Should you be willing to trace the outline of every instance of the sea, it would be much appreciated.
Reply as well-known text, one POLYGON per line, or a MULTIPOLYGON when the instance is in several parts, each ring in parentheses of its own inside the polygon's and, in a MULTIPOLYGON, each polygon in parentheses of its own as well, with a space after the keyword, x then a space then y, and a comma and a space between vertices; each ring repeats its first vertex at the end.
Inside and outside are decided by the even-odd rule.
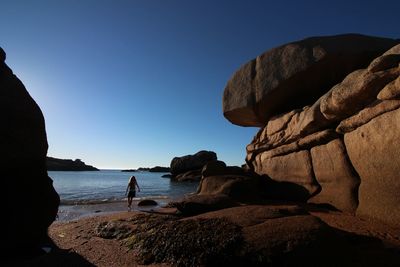
POLYGON ((75 204, 100 203, 126 200, 125 193, 129 179, 133 174, 136 178, 141 190, 134 200, 149 199, 154 198, 161 199, 165 198, 170 199, 177 199, 185 195, 196 191, 198 183, 194 182, 174 182, 167 178, 161 176, 167 173, 137 172, 122 172, 119 170, 102 170, 98 171, 48 171, 49 176, 53 179, 53 185, 60 197, 62 205, 75 204))

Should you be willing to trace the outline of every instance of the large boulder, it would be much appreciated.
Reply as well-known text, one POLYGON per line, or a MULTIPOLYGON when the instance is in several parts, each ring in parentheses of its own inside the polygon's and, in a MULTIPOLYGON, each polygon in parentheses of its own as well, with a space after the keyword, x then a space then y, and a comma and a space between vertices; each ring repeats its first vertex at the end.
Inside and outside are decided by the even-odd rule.
POLYGON ((20 257, 25 252, 40 246, 47 239, 47 228, 56 218, 59 202, 59 197, 53 187, 51 178, 47 175, 46 164, 46 155, 48 146, 46 136, 44 119, 41 110, 29 94, 20 80, 14 75, 12 71, 4 62, 6 57, 5 53, 0 47, 0 119, 3 123, 1 134, 1 164, 2 187, 2 203, 3 213, 6 219, 3 220, 3 232, 0 244, 0 249, 4 254, 12 255, 12 251, 18 251, 20 257))
POLYGON ((232 123, 243 126, 264 126, 271 116, 302 107, 314 102, 334 85, 343 80, 345 76, 354 70, 367 67, 371 60, 398 43, 398 40, 353 34, 309 38, 291 43, 269 50, 241 67, 228 82, 225 88, 223 98, 223 108, 224 116, 232 123))
POLYGON ((170 166, 170 170, 171 174, 175 176, 179 174, 194 170, 202 169, 204 165, 208 163, 209 162, 217 160, 217 156, 215 152, 209 151, 200 151, 193 155, 188 155, 180 157, 176 157, 172 159, 170 166))

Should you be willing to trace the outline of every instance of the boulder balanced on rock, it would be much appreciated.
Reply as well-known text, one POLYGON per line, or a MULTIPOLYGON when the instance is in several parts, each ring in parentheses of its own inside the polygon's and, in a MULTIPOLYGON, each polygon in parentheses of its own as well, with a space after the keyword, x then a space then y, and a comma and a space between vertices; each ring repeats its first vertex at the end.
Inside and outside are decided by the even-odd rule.
MULTIPOLYGON (((321 204, 328 204, 340 210, 360 215, 373 217, 392 224, 400 225, 400 193, 400 156, 397 143, 400 138, 399 122, 400 102, 400 49, 399 40, 355 35, 311 38, 285 45, 267 52, 242 67, 227 84, 224 94, 224 114, 231 122, 241 125, 263 126, 247 147, 246 164, 258 174, 267 176, 277 183, 283 200, 288 198, 284 191, 285 186, 291 195, 303 196, 304 201, 321 204)), ((270 189, 270 197, 276 197, 270 189)))
POLYGON ((268 51, 242 66, 232 77, 228 82, 224 91, 223 100, 223 109, 224 115, 230 122, 243 126, 256 126, 263 127, 271 116, 306 106, 314 102, 334 85, 342 81, 346 75, 355 70, 366 67, 373 59, 399 42, 392 39, 374 37, 356 34, 341 35, 309 38, 283 45, 268 51))

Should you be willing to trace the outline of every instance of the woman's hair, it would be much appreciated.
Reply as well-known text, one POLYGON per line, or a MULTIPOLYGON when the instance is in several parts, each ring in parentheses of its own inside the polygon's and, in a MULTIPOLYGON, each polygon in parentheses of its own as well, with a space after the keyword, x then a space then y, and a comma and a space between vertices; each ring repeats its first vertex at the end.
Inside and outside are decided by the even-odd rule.
POLYGON ((135 176, 131 176, 129 180, 129 184, 133 183, 132 182, 132 181, 136 181, 136 180, 135 176))

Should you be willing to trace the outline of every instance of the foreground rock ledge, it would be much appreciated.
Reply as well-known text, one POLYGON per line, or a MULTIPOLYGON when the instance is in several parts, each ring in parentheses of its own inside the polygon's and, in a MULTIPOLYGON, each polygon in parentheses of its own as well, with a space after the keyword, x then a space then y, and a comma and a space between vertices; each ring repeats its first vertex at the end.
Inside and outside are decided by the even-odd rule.
POLYGON ((68 254, 63 256, 53 255, 38 259, 36 263, 53 263, 53 266, 85 266, 135 266, 145 263, 154 266, 199 266, 200 261, 205 266, 213 266, 223 260, 236 266, 306 266, 311 264, 315 266, 396 266, 400 260, 398 251, 400 244, 399 229, 389 227, 377 222, 360 220, 356 217, 328 210, 312 211, 298 205, 282 203, 278 205, 254 205, 225 209, 185 218, 175 216, 137 213, 120 213, 106 216, 89 218, 67 223, 57 223, 51 226, 50 234, 60 248, 69 250, 68 254), (103 227, 109 225, 108 230, 103 227))

